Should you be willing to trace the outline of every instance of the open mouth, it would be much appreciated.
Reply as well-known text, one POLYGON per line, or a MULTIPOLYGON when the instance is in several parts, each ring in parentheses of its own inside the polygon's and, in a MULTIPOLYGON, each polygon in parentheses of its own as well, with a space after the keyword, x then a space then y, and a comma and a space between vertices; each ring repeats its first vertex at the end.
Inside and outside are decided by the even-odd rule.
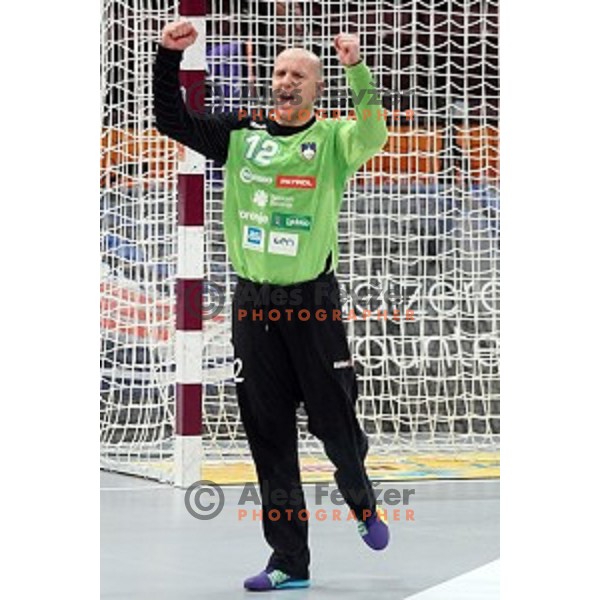
POLYGON ((287 104, 291 104, 294 99, 294 94, 290 92, 280 91, 278 95, 278 102, 280 105, 287 104))

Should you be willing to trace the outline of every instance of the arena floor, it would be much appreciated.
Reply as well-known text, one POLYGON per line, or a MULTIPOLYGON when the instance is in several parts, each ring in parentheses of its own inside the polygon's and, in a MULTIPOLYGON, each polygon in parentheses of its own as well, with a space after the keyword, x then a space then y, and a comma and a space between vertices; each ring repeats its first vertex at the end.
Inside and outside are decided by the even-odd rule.
MULTIPOLYGON (((310 534, 312 558, 311 573, 312 585, 309 589, 270 592, 268 598, 311 599, 393 600, 408 598, 419 600, 499 600, 499 480, 442 481, 436 480, 380 484, 382 489, 415 489, 407 508, 399 504, 399 521, 389 515, 392 538, 389 548, 379 553, 369 550, 360 539, 354 522, 335 522, 330 517, 334 508, 348 509, 327 504, 321 506, 328 518, 322 521, 311 519, 310 534), (407 520, 406 508, 413 509, 414 521, 407 520)), ((176 600, 206 598, 244 598, 252 595, 241 587, 243 578, 261 571, 270 551, 263 540, 259 521, 239 518, 237 502, 241 491, 239 486, 224 486, 225 502, 222 512, 213 520, 199 520, 189 515, 184 503, 185 491, 133 477, 101 472, 101 597, 108 599, 176 600)), ((316 510, 315 486, 307 484, 305 491, 309 510, 316 510)))

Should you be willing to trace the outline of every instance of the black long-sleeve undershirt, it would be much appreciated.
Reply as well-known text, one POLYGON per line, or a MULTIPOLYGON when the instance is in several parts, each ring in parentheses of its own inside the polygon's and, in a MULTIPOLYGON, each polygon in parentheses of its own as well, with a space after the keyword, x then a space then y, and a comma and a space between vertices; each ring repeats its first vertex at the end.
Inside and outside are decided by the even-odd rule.
POLYGON ((193 112, 186 106, 182 95, 179 78, 179 66, 184 52, 168 49, 159 45, 154 65, 153 82, 154 113, 157 128, 160 132, 209 158, 224 164, 226 160, 230 134, 232 130, 244 126, 235 113, 216 113, 212 114, 193 112))

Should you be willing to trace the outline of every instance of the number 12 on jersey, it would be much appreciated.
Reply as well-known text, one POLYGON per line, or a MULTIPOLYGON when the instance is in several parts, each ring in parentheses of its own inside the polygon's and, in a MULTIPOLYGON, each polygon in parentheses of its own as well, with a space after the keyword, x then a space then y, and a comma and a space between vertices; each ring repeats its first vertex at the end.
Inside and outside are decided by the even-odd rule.
POLYGON ((259 134, 254 134, 246 137, 245 141, 247 145, 247 149, 245 154, 245 158, 261 166, 268 166, 279 150, 279 146, 275 141, 265 138, 259 134))

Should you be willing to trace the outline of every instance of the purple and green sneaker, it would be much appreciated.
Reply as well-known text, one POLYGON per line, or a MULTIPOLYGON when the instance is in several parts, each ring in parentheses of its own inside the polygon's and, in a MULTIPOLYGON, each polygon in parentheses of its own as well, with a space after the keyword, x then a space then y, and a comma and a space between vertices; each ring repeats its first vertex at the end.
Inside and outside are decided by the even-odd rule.
POLYGON ((265 591, 285 589, 291 589, 306 588, 310 586, 310 579, 300 579, 292 577, 278 569, 268 568, 257 575, 249 578, 244 581, 244 588, 250 591, 265 591))
POLYGON ((389 528, 385 519, 382 515, 376 513, 363 521, 358 521, 358 530, 363 540, 368 546, 374 550, 382 550, 388 545, 390 537, 389 528))

